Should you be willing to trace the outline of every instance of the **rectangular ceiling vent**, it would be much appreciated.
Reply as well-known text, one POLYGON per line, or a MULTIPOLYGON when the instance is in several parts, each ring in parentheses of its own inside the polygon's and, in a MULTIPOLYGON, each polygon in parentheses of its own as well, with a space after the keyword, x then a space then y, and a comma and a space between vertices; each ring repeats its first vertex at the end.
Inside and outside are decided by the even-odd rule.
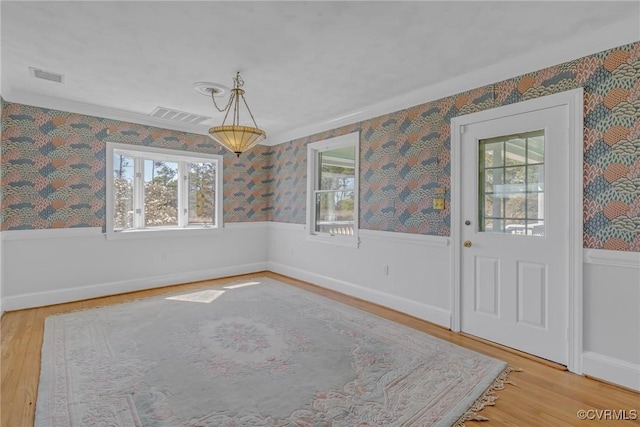
POLYGON ((64 75, 35 68, 29 66, 30 73, 32 77, 50 81, 58 83, 64 83, 64 75))
POLYGON ((151 112, 150 116, 164 120, 173 122, 177 122, 187 124, 199 124, 211 118, 191 113, 176 110, 164 107, 158 107, 153 111, 151 112))

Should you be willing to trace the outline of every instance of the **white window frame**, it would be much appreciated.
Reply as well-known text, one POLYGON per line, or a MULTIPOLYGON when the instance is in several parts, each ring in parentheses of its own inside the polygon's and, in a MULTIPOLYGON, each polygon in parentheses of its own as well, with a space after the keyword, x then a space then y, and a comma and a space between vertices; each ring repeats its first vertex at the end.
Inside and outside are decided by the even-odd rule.
POLYGON ((143 238, 176 237, 176 235, 186 234, 190 236, 200 234, 209 234, 219 232, 223 226, 223 157, 219 155, 149 147, 111 142, 107 142, 106 147, 106 235, 107 239, 129 238, 143 238), (135 228, 126 230, 114 230, 114 189, 113 162, 114 154, 122 154, 134 157, 135 167, 140 170, 143 159, 176 162, 180 164, 179 168, 184 169, 184 164, 191 163, 211 162, 216 163, 215 216, 213 225, 188 225, 188 192, 184 189, 187 176, 183 174, 179 179, 178 190, 178 226, 174 226, 143 228, 144 220, 144 209, 141 205, 143 198, 142 175, 134 176, 134 204, 139 204, 135 208, 142 209, 141 214, 134 216, 135 228))
POLYGON ((307 208, 306 231, 307 239, 313 241, 357 248, 359 244, 359 149, 360 132, 355 132, 312 143, 307 145, 307 208), (316 210, 315 192, 318 186, 318 154, 322 152, 352 145, 355 149, 354 214, 353 236, 349 236, 319 232, 315 232, 316 210))

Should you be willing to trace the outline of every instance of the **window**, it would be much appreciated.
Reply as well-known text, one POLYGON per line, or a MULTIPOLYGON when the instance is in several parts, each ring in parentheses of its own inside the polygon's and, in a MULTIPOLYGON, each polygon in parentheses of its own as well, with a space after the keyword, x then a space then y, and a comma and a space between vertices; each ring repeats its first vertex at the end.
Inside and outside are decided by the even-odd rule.
POLYGON ((308 235, 311 239, 340 244, 357 246, 358 240, 358 183, 359 133, 353 133, 313 143, 308 145, 308 176, 307 225, 308 235))
POLYGON ((136 146, 107 142, 107 233, 112 235, 119 232, 188 229, 214 229, 222 226, 222 156, 136 146))
POLYGON ((505 136, 480 141, 479 150, 479 182, 485 183, 479 187, 479 199, 480 203, 479 216, 480 231, 485 232, 516 234, 535 236, 544 236, 544 130, 517 135, 505 136))

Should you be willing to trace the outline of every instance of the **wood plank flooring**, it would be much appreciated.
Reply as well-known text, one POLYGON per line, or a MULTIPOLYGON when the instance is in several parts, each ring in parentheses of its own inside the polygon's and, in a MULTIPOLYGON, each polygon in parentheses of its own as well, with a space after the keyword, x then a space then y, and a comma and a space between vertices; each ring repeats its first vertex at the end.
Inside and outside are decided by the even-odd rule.
POLYGON ((33 425, 40 367, 40 356, 45 318, 50 315, 112 304, 169 293, 194 290, 201 288, 226 284, 241 277, 247 279, 267 276, 283 282, 359 308, 457 344, 505 361, 515 368, 522 368, 524 372, 513 372, 509 377, 516 385, 507 385, 505 389, 497 393, 499 397, 495 406, 485 408, 480 414, 489 418, 488 422, 467 422, 468 427, 527 426, 640 426, 640 394, 595 380, 570 373, 557 367, 462 334, 455 333, 435 325, 395 311, 303 282, 268 272, 228 278, 212 280, 45 307, 9 312, 4 314, 1 321, 1 355, 0 426, 5 427, 28 427, 33 425), (581 410, 589 411, 592 418, 606 410, 615 411, 603 419, 579 420, 577 413, 581 410), (622 415, 635 420, 616 420, 622 415))

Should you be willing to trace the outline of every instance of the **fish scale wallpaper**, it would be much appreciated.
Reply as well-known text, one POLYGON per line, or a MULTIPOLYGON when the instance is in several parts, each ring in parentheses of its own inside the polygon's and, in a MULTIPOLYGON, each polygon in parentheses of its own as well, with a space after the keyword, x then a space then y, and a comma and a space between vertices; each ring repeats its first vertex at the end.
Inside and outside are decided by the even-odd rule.
POLYGON ((269 216, 269 163, 266 159, 270 151, 270 147, 259 147, 239 159, 204 136, 18 104, 2 102, 2 167, 0 176, 2 180, 2 230, 90 227, 105 227, 105 175, 106 141, 224 155, 224 221, 266 221, 269 216))
MULTIPOLYGON (((448 191, 445 210, 432 210, 432 201, 437 187, 450 188, 450 121, 453 117, 584 86, 584 248, 640 252, 640 41, 463 93, 272 147, 259 147, 237 159, 225 153, 225 221, 273 221, 303 224, 306 219, 306 147, 308 143, 356 131, 360 131, 360 228, 366 229, 446 236, 450 235, 450 208, 448 191)), ((2 229, 104 226, 104 140, 119 142, 218 153, 223 152, 209 143, 207 137, 3 102, 2 125, 2 229)))
POLYGON ((450 120, 454 117, 584 86, 585 109, 584 114, 584 248, 640 252, 640 41, 532 73, 337 129, 274 146, 273 168, 274 176, 273 221, 305 223, 306 165, 306 144, 353 131, 360 130, 360 228, 365 229, 448 236, 450 232, 450 208, 448 191, 446 209, 440 211, 431 209, 436 187, 450 188, 450 120))

